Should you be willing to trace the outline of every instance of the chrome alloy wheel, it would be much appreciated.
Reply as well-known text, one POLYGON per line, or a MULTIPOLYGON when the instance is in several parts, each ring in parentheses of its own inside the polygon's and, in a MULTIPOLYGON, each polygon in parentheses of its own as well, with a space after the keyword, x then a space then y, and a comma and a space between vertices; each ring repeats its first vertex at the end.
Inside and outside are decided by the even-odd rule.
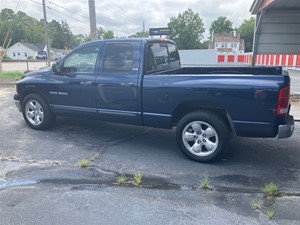
POLYGON ((204 122, 200 121, 193 121, 185 126, 182 133, 182 137, 183 143, 188 151, 197 156, 207 156, 213 154, 216 150, 218 146, 219 142, 218 134, 212 126, 204 122))
POLYGON ((40 125, 43 121, 44 117, 44 113, 43 109, 41 105, 38 101, 34 100, 31 100, 27 102, 25 106, 25 111, 26 117, 31 124, 36 126, 40 125))

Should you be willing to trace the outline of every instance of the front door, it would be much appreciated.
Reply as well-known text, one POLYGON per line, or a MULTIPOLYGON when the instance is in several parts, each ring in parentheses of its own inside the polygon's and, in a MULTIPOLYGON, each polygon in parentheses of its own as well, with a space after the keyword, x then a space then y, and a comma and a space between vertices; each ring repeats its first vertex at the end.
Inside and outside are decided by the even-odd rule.
POLYGON ((71 54, 62 62, 59 75, 55 75, 55 82, 51 91, 49 92, 53 110, 60 114, 77 114, 97 117, 96 94, 97 87, 95 81, 96 80, 97 60, 101 45, 100 43, 91 45, 84 46, 71 54))

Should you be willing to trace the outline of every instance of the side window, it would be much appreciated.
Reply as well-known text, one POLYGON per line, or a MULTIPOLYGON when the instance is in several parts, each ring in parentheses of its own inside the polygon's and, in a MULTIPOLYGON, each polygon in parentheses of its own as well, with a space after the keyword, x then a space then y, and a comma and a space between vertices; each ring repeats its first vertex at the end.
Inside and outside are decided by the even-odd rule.
POLYGON ((146 67, 146 72, 155 72, 169 69, 178 68, 180 65, 179 55, 175 45, 170 43, 156 43, 152 44, 148 44, 147 48, 146 67))
POLYGON ((169 62, 170 60, 170 68, 176 68, 180 67, 180 59, 179 54, 177 50, 175 45, 173 44, 168 44, 169 58, 170 56, 169 62))
POLYGON ((65 60, 62 68, 62 72, 65 73, 85 74, 89 74, 94 73, 96 64, 96 62, 99 51, 101 45, 97 44, 99 45, 94 45, 82 48, 75 52, 69 57, 65 60))
POLYGON ((114 74, 130 74, 132 70, 133 64, 133 47, 131 44, 123 43, 125 44, 117 43, 115 44, 109 44, 107 45, 103 63, 103 73, 114 74))

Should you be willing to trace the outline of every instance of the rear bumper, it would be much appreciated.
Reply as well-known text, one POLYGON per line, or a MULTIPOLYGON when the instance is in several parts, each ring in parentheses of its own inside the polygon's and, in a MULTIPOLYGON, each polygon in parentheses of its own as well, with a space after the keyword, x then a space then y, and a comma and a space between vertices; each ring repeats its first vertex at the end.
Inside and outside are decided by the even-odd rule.
POLYGON ((286 119, 286 124, 283 125, 279 125, 278 129, 278 133, 277 138, 280 139, 287 138, 291 137, 294 131, 294 117, 290 115, 288 115, 286 119))

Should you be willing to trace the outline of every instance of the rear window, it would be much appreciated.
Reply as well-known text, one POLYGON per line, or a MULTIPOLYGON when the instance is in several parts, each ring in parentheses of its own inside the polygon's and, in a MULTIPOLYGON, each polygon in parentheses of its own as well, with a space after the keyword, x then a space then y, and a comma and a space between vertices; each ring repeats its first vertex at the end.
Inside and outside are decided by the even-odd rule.
POLYGON ((179 56, 177 49, 175 45, 171 43, 151 43, 147 45, 146 54, 146 74, 160 71, 178 68, 180 67, 180 63, 179 56))

